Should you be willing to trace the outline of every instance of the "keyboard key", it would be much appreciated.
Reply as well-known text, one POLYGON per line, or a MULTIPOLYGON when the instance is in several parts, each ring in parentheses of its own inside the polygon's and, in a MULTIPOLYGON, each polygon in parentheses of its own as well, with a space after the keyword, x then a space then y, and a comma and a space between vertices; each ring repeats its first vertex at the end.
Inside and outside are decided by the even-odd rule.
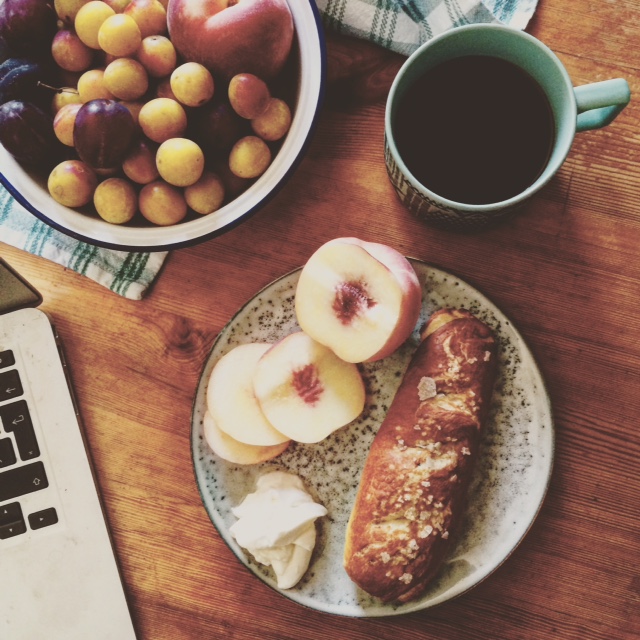
POLYGON ((24 395, 17 369, 13 369, 5 372, 0 372, 0 402, 24 395))
POLYGON ((0 507, 0 525, 4 525, 22 518, 22 513, 20 503, 14 502, 0 507))
POLYGON ((0 502, 2 502, 16 498, 20 496, 47 488, 49 485, 43 463, 39 461, 22 466, 9 469, 0 473, 0 502))
POLYGON ((0 369, 6 368, 15 364, 15 358, 13 352, 10 350, 0 351, 0 369))
POLYGON ((25 400, 20 400, 0 407, 0 415, 5 431, 14 434, 19 455, 22 460, 28 460, 36 458, 40 455, 40 452, 27 404, 25 400))
POLYGON ((12 465, 16 463, 16 456, 13 447, 13 445, 10 438, 2 438, 0 441, 0 468, 12 465))
POLYGON ((31 529, 36 530, 58 523, 58 517, 55 508, 51 507, 34 513, 29 515, 28 518, 31 529))
POLYGON ((26 527, 22 513, 22 511, 19 503, 15 502, 10 504, 0 507, 0 539, 7 539, 26 532, 26 527))
POLYGON ((26 525, 24 520, 1 526, 0 527, 0 539, 7 539, 19 535, 26 533, 26 525))

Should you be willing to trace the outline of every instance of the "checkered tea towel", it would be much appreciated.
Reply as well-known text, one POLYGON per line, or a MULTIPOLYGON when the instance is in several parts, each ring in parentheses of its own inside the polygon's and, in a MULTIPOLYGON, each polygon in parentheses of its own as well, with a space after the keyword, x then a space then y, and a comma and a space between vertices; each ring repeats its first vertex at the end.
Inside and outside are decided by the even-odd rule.
POLYGON ((141 300, 159 272, 167 256, 167 252, 127 252, 104 249, 78 241, 54 229, 37 218, 21 206, 1 184, 0 187, 0 241, 42 257, 64 266, 92 279, 116 293, 130 299, 141 300))
POLYGON ((429 39, 452 28, 473 23, 499 23, 518 29, 525 29, 535 10, 538 0, 316 0, 325 27, 343 34, 369 40, 381 46, 407 56, 429 39))

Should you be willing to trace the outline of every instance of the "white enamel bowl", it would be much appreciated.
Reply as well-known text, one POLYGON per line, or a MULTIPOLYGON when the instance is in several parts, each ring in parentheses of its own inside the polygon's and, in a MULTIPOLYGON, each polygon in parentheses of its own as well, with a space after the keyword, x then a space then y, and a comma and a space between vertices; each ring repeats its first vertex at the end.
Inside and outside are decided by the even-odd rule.
POLYGON ((240 196, 212 214, 167 227, 136 224, 118 225, 109 224, 98 217, 63 206, 54 201, 47 192, 45 179, 39 179, 24 170, 0 144, 0 181, 25 208, 44 222, 70 236, 95 245, 123 250, 151 251, 172 249, 195 244, 224 233, 252 215, 279 191, 302 159, 315 125, 323 96, 326 71, 326 53, 320 17, 314 0, 288 0, 293 16, 296 33, 294 46, 298 50, 300 75, 296 103, 293 107, 294 115, 290 130, 266 172, 240 196))

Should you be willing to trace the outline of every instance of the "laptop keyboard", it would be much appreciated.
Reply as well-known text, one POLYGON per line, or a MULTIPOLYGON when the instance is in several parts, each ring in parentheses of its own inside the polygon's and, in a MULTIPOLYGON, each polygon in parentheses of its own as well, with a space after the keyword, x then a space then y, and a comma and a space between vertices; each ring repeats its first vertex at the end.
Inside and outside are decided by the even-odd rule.
POLYGON ((58 515, 55 507, 49 506, 32 511, 25 497, 48 488, 49 483, 40 450, 28 405, 22 379, 17 368, 13 350, 0 351, 0 540, 5 540, 54 525, 58 522, 58 515))

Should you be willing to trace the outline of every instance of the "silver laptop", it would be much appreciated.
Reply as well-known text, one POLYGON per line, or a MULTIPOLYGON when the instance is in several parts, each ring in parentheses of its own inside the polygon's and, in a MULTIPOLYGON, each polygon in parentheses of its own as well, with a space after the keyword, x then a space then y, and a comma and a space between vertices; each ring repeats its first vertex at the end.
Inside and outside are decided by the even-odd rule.
POLYGON ((48 316, 36 308, 40 301, 39 294, 0 259, 0 638, 8 640, 128 640, 136 638, 108 529, 99 497, 59 342, 48 316))

